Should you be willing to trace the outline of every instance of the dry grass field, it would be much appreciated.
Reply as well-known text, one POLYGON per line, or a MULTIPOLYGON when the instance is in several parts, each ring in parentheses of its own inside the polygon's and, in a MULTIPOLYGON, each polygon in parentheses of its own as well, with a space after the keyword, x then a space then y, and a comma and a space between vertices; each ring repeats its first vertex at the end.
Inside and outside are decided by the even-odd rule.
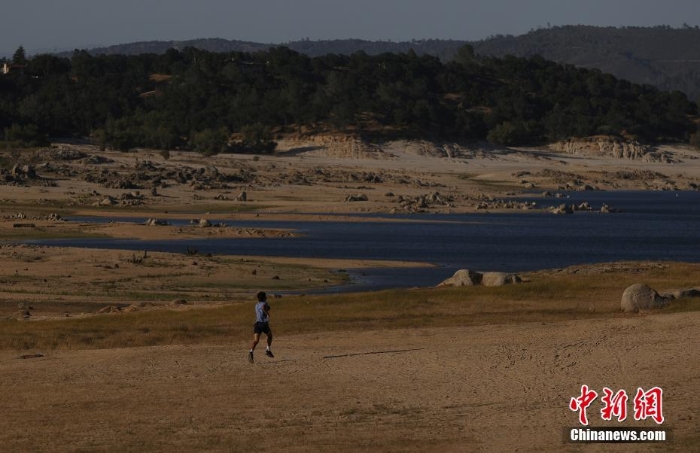
MULTIPOLYGON (((469 156, 435 157, 423 143, 371 153, 285 145, 277 156, 216 156, 216 172, 196 156, 174 152, 167 162, 154 152, 101 154, 113 163, 95 164, 96 160, 57 161, 37 171, 43 179, 2 186, 0 212, 0 452, 249 451, 336 452, 593 451, 700 451, 698 424, 700 413, 700 299, 679 299, 659 311, 628 314, 620 312, 621 293, 631 284, 644 282, 660 292, 700 286, 700 264, 663 262, 616 262, 522 273, 522 285, 424 288, 348 294, 302 294, 348 281, 346 273, 337 270, 375 266, 426 266, 420 263, 226 256, 40 246, 21 243, 33 238, 86 237, 158 239, 283 236, 291 233, 282 229, 152 226, 118 223, 100 225, 56 220, 51 214, 172 219, 240 218, 293 219, 301 215, 323 221, 351 213, 422 209, 432 212, 470 212, 523 186, 523 179, 543 190, 557 190, 563 173, 542 173, 546 167, 606 188, 645 188, 696 183, 700 167, 685 148, 678 152, 685 164, 624 162, 538 152, 478 151, 469 156), (568 405, 584 384, 602 394, 603 387, 627 391, 629 417, 623 422, 601 420, 599 398, 588 409, 591 426, 660 428, 652 419, 634 421, 632 400, 637 389, 663 388, 664 428, 672 431, 673 440, 659 444, 573 444, 564 441, 564 428, 578 426, 578 416, 568 405), (267 358, 259 346, 254 365, 245 360, 252 335, 254 293, 262 289, 271 295, 274 358, 267 358), (115 188, 115 182, 147 174, 154 178, 188 169, 182 184, 170 179, 156 190, 115 188), (655 179, 611 179, 620 170, 651 173, 655 179), (368 201, 344 202, 346 195, 369 193, 368 201), (419 198, 436 191, 442 195, 419 198)), ((40 166, 44 151, 38 151, 25 160, 40 166)))
MULTIPOLYGON (((668 263, 628 263, 526 274, 527 283, 502 287, 436 288, 339 295, 291 296, 271 300, 275 359, 265 358, 260 348, 254 366, 244 359, 250 338, 253 303, 249 298, 230 303, 172 306, 167 303, 118 312, 20 322, 13 320, 0 321, 0 370, 4 416, 0 424, 2 451, 246 451, 257 448, 263 451, 606 451, 603 444, 579 446, 562 442, 562 429, 577 426, 577 415, 568 409, 568 399, 577 396, 582 383, 599 390, 607 386, 633 393, 637 387, 664 389, 665 428, 673 429, 673 443, 650 447, 637 444, 618 447, 620 451, 692 451, 700 448, 696 427, 700 401, 697 375, 700 305, 696 299, 680 300, 660 312, 629 315, 618 312, 621 288, 642 280, 661 289, 683 288, 700 277, 700 266, 668 263)), ((654 426, 654 422, 605 423, 590 410, 592 426, 654 426)))

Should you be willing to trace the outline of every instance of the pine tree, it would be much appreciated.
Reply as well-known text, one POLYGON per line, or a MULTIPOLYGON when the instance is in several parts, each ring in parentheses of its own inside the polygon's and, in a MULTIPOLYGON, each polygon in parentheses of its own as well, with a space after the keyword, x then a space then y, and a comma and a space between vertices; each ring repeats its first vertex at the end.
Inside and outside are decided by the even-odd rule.
POLYGON ((20 45, 17 49, 13 55, 12 62, 13 64, 24 65, 27 63, 26 54, 24 48, 20 45))

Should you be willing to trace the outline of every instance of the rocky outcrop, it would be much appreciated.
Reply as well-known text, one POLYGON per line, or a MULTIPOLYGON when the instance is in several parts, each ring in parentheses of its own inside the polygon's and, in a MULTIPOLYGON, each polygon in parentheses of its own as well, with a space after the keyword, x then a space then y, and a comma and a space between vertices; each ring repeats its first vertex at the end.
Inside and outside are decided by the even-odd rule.
POLYGON ((665 163, 676 163, 680 161, 667 152, 657 150, 652 146, 642 144, 636 141, 623 139, 618 137, 604 136, 595 136, 586 138, 573 138, 550 145, 550 149, 570 154, 593 157, 611 157, 621 159, 640 160, 646 162, 654 163, 658 162, 665 163))
POLYGON ((483 275, 477 272, 465 269, 461 269, 456 271, 454 275, 440 283, 438 286, 471 286, 478 285, 481 283, 483 275))
POLYGON ((302 154, 312 155, 316 153, 321 153, 328 156, 346 158, 363 158, 384 159, 388 158, 379 146, 369 142, 356 135, 329 133, 303 127, 301 133, 295 136, 289 136, 278 142, 278 149, 288 149, 292 152, 302 154))
POLYGON ((550 146, 554 150, 576 155, 613 157, 623 159, 642 159, 647 155, 654 152, 654 148, 635 141, 624 140, 616 137, 602 136, 596 136, 580 139, 572 138, 565 141, 556 143, 550 146))
POLYGON ((397 201, 402 209, 406 211, 416 213, 421 212, 433 206, 445 206, 454 207, 454 196, 442 195, 438 192, 433 192, 429 194, 425 194, 413 197, 409 196, 399 195, 396 201, 397 201))
POLYGON ((66 160, 68 161, 81 159, 87 157, 87 154, 79 150, 67 147, 61 147, 51 150, 50 155, 52 159, 57 160, 66 160))
POLYGON ((500 272, 488 272, 482 273, 465 269, 460 269, 451 277, 438 284, 438 286, 453 286, 457 287, 481 285, 486 286, 502 286, 508 284, 522 283, 522 279, 518 275, 500 272))

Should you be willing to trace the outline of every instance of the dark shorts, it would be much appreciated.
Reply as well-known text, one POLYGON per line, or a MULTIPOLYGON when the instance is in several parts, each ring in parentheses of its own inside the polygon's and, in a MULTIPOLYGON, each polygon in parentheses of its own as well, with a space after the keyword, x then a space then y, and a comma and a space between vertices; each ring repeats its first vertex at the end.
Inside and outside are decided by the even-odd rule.
POLYGON ((265 322, 256 322, 254 326, 254 334, 257 334, 264 333, 269 336, 271 336, 272 332, 269 326, 269 323, 265 322))

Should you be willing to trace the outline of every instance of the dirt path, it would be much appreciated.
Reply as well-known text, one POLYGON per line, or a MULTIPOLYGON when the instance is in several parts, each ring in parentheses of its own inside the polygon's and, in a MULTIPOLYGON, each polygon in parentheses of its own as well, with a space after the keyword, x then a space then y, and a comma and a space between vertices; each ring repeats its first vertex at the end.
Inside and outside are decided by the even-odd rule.
MULTIPOLYGON (((405 330, 282 337, 275 341, 275 359, 264 358, 260 348, 255 366, 245 362, 247 339, 233 338, 231 347, 203 345, 84 351, 47 351, 42 358, 18 359, 18 353, 0 352, 0 405, 0 445, 7 451, 371 451, 605 451, 606 444, 579 446, 563 443, 563 428, 577 426, 577 414, 567 408, 583 383, 602 394, 602 388, 623 389, 630 395, 628 420, 623 423, 601 421, 599 399, 587 410, 592 426, 656 426, 653 421, 634 422, 632 401, 637 388, 662 387, 665 428, 673 428, 675 450, 690 451, 700 448, 696 432, 700 410, 700 377, 696 371, 700 358, 700 312, 619 319, 426 330, 405 330)), ((657 451, 653 447, 633 444, 616 446, 615 451, 657 451)))

